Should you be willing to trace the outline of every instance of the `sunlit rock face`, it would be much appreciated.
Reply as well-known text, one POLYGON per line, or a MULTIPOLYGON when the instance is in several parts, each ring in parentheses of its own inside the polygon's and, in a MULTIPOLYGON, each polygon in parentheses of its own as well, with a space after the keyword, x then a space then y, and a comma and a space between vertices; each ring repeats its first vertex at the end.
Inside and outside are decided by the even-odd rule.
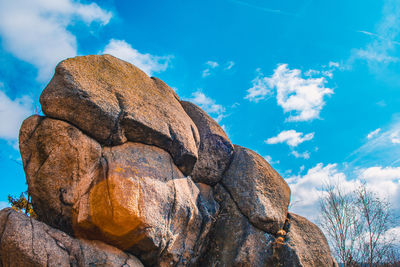
POLYGON ((109 55, 91 55, 87 56, 71 58, 61 62, 56 68, 54 76, 40 96, 40 102, 45 115, 69 122, 96 139, 99 143, 107 145, 118 145, 129 140, 159 146, 171 154, 177 166, 187 175, 191 172, 198 156, 199 136, 197 128, 183 109, 175 92, 163 82, 156 78, 151 78, 139 69, 133 65, 109 55))
POLYGON ((99 266, 113 266, 125 260, 120 266, 219 266, 332 266, 336 264, 332 258, 325 238, 318 228, 303 218, 287 212, 290 199, 289 187, 279 174, 258 154, 246 148, 233 145, 221 127, 201 108, 189 102, 181 101, 174 91, 159 79, 149 77, 133 65, 108 55, 97 55, 67 59, 58 65, 53 78, 40 97, 45 116, 30 116, 21 126, 19 143, 29 191, 39 222, 8 210, 0 212, 0 234, 0 266, 17 266, 7 262, 16 255, 28 266, 88 266, 98 259, 99 266), (22 228, 20 235, 14 235, 8 229, 22 228), (49 256, 49 260, 39 260, 37 253, 49 256), (54 244, 62 244, 55 251, 49 248, 54 244), (75 255, 79 246, 83 248, 79 255, 75 255), (65 259, 64 249, 70 257, 65 259))

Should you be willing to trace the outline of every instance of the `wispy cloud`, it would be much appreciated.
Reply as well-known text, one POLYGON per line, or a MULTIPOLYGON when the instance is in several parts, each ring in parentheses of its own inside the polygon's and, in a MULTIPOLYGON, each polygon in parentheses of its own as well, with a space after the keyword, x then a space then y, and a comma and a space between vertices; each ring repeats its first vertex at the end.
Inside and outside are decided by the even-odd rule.
POLYGON ((301 132, 298 132, 294 130, 286 130, 288 131, 283 131, 276 136, 270 138, 265 141, 265 143, 270 144, 286 143, 288 145, 292 147, 295 147, 302 143, 306 141, 312 140, 314 136, 314 133, 309 133, 305 135, 301 132))
POLYGON ((3 92, 1 82, 0 84, 0 138, 5 139, 9 141, 16 141, 18 137, 19 129, 24 119, 28 116, 32 114, 32 99, 27 96, 20 97, 22 98, 11 99, 3 92))
POLYGON ((9 207, 9 204, 7 202, 1 201, 0 202, 0 210, 5 209, 3 208, 9 207))
POLYGON ((247 90, 247 94, 244 98, 257 103, 261 100, 263 100, 267 99, 273 95, 273 88, 271 88, 269 84, 269 80, 270 78, 264 76, 260 69, 259 68, 255 71, 257 72, 257 76, 252 81, 252 87, 247 90))
POLYGON ((215 61, 208 61, 204 64, 206 65, 206 69, 204 69, 202 73, 202 77, 204 78, 211 75, 211 70, 217 68, 219 65, 219 63, 215 61))
POLYGON ((265 12, 279 14, 291 16, 295 16, 297 15, 288 12, 282 11, 281 10, 268 8, 263 6, 255 5, 251 3, 245 1, 235 0, 228 0, 230 1, 237 4, 244 6, 245 6, 259 10, 265 12))
POLYGON ((107 24, 112 17, 112 13, 101 8, 96 3, 84 4, 73 0, 51 1, 14 0, 12 1, 0 1, 0 33, 4 49, 16 57, 33 65, 38 69, 38 80, 44 81, 50 78, 57 63, 63 59, 77 55, 77 43, 76 38, 67 28, 77 21, 84 21, 89 27, 92 22, 96 22, 101 25, 107 24))
POLYGON ((350 61, 350 65, 356 60, 365 60, 370 68, 376 72, 382 72, 382 67, 389 64, 398 62, 399 58, 395 54, 396 50, 396 46, 400 44, 396 39, 400 32, 400 6, 398 0, 385 0, 382 12, 382 18, 375 27, 375 32, 360 30, 358 32, 369 36, 373 39, 364 48, 354 49, 350 61))
POLYGON ((214 72, 212 71, 218 68, 221 69, 221 67, 224 71, 228 71, 230 70, 234 67, 235 63, 234 61, 229 61, 224 64, 222 62, 221 64, 216 61, 214 61, 210 60, 205 63, 206 68, 202 71, 202 77, 204 78, 209 76, 214 72))
POLYGON ((215 100, 205 95, 201 90, 198 90, 192 94, 192 98, 186 99, 198 105, 211 116, 219 123, 226 115, 225 114, 225 109, 222 105, 218 104, 217 104, 215 100))
POLYGON ((395 115, 392 121, 389 125, 381 127, 375 130, 368 135, 366 141, 358 148, 353 151, 345 160, 352 166, 364 166, 379 165, 394 166, 400 162, 398 155, 400 155, 400 115, 395 115))
POLYGON ((396 42, 398 41, 388 39, 383 36, 370 32, 361 30, 359 31, 357 31, 357 32, 367 35, 390 42, 397 45, 400 45, 400 42, 396 42))
POLYGON ((339 170, 339 164, 328 164, 318 163, 317 165, 309 169, 305 175, 294 175, 285 179, 291 188, 292 194, 292 211, 311 218, 315 223, 318 219, 319 200, 325 193, 324 187, 334 184, 338 185, 347 192, 355 190, 364 182, 368 188, 372 189, 379 197, 389 199, 393 205, 395 212, 400 213, 400 167, 396 168, 389 167, 375 166, 369 168, 355 169, 350 169, 346 172, 339 170))
POLYGON ((123 40, 119 40, 111 39, 104 49, 102 53, 105 54, 110 54, 114 56, 129 62, 133 64, 142 70, 150 76, 154 73, 160 72, 166 70, 172 56, 157 56, 146 53, 141 53, 137 50, 133 48, 130 44, 123 40))
POLYGON ((264 158, 270 165, 277 164, 281 163, 280 162, 279 160, 274 161, 270 155, 265 155, 264 158))
POLYGON ((310 157, 310 153, 307 151, 301 153, 295 150, 294 150, 290 153, 297 158, 309 159, 310 157))
POLYGON ((381 130, 381 128, 379 128, 371 132, 367 135, 367 139, 370 139, 377 135, 378 135, 381 130))
MULTIPOLYGON (((301 70, 297 69, 289 69, 287 64, 280 64, 274 71, 273 75, 270 77, 264 77, 258 69, 258 76, 252 81, 253 87, 247 90, 247 94, 244 98, 256 102, 268 98, 276 91, 277 104, 282 107, 285 113, 290 113, 290 114, 286 121, 307 121, 319 118, 320 112, 325 104, 324 97, 333 94, 333 90, 325 86, 326 82, 326 78, 323 75, 317 78, 312 77, 304 78, 303 79, 301 70)), ((321 73, 315 73, 309 71, 306 73, 310 76, 321 73)), ((330 76, 331 74, 327 73, 326 75, 330 76)))
POLYGON ((226 65, 225 70, 229 70, 233 68, 235 64, 235 62, 234 61, 230 61, 226 63, 226 65))

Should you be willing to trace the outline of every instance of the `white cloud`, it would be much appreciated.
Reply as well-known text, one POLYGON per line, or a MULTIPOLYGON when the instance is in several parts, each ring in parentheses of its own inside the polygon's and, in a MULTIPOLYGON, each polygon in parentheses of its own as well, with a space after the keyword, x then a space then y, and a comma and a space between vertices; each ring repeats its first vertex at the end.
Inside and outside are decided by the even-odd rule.
POLYGON ((396 131, 392 133, 391 132, 390 139, 393 144, 400 144, 400 142, 399 131, 396 131))
POLYGON ((393 121, 386 126, 380 128, 379 134, 372 135, 371 138, 367 139, 365 143, 357 149, 352 152, 347 158, 346 156, 346 160, 350 165, 359 166, 372 166, 377 165, 392 166, 396 166, 400 162, 400 158, 398 156, 400 153, 400 114, 394 114, 393 117, 394 117, 393 121))
POLYGON ((211 75, 210 69, 206 68, 208 69, 203 70, 202 75, 203 78, 208 76, 211 75))
POLYGON ((229 70, 233 68, 235 64, 235 62, 234 61, 230 61, 226 63, 226 65, 225 70, 229 70))
POLYGON ((319 212, 319 198, 325 194, 325 187, 328 185, 338 185, 346 192, 350 192, 355 190, 365 181, 368 188, 377 194, 381 198, 387 199, 392 203, 395 213, 400 213, 400 168, 378 166, 360 169, 349 169, 350 176, 346 175, 343 171, 339 171, 337 164, 329 164, 325 165, 320 163, 307 171, 303 176, 299 175, 292 176, 285 179, 289 185, 292 193, 291 200, 292 203, 291 208, 293 212, 297 213, 317 222, 319 212))
POLYGON ((365 180, 370 181, 371 181, 375 179, 381 179, 379 180, 386 179, 391 180, 400 178, 400 167, 388 167, 384 168, 380 167, 369 167, 371 168, 364 169, 361 171, 360 176, 362 176, 365 180))
POLYGON ((297 158, 309 159, 310 157, 310 153, 307 151, 306 151, 302 153, 298 153, 300 152, 294 150, 290 153, 297 158))
POLYGON ((346 180, 346 175, 338 170, 337 164, 329 164, 324 166, 321 162, 314 167, 308 170, 306 174, 302 176, 300 175, 295 175, 285 179, 291 189, 292 194, 291 197, 291 211, 306 217, 315 222, 317 221, 319 214, 319 198, 324 195, 324 187, 333 182, 339 184, 348 190, 357 188, 358 183, 350 182, 346 180))
POLYGON ((199 90, 192 94, 192 98, 189 98, 188 100, 198 105, 205 111, 211 115, 214 119, 216 121, 219 123, 225 116, 225 109, 222 105, 216 104, 215 100, 207 96, 202 92, 199 90))
POLYGON ((123 40, 119 40, 111 39, 104 49, 102 53, 106 54, 110 54, 121 59, 133 64, 142 70, 150 76, 154 73, 164 71, 167 69, 169 61, 171 58, 171 56, 155 56, 147 53, 145 54, 140 53, 139 51, 133 48, 130 44, 123 40))
POLYGON ((295 115, 291 115, 288 119, 288 121, 305 121, 314 119, 319 117, 319 114, 325 104, 323 96, 333 94, 333 90, 324 86, 326 81, 324 77, 318 78, 313 78, 305 79, 301 78, 301 71, 297 69, 292 70, 288 69, 286 63, 278 66, 273 75, 268 81, 270 86, 277 88, 277 102, 284 110, 284 112, 295 112, 295 115))
POLYGON ((219 66, 219 63, 215 61, 207 61, 206 64, 207 65, 211 68, 215 68, 219 66))
POLYGON ((329 63, 329 67, 332 68, 332 67, 337 68, 341 67, 339 66, 341 65, 337 62, 334 62, 330 61, 329 63))
POLYGON ((9 207, 9 203, 2 201, 0 201, 0 210, 5 209, 3 208, 9 207))
POLYGON ((368 31, 357 31, 369 36, 373 39, 364 48, 356 49, 354 50, 350 61, 354 61, 354 59, 361 59, 366 60, 370 67, 375 68, 379 65, 380 66, 399 61, 399 58, 392 55, 396 49, 396 46, 400 44, 396 39, 400 32, 400 6, 397 0, 386 0, 382 12, 382 18, 376 26, 375 33, 368 31))
POLYGON ((219 65, 219 63, 215 61, 208 61, 204 64, 208 67, 207 68, 203 70, 202 75, 203 78, 208 76, 211 75, 211 69, 214 69, 218 67, 219 65))
MULTIPOLYGON (((261 73, 252 81, 253 87, 247 90, 248 93, 245 98, 255 102, 265 99, 273 94, 274 88, 276 91, 277 104, 282 107, 285 113, 290 113, 291 115, 286 119, 289 121, 306 121, 319 118, 319 114, 325 104, 324 99, 325 96, 333 94, 333 90, 329 88, 325 87, 326 80, 325 77, 314 78, 310 77, 305 79, 301 77, 301 70, 297 69, 290 70, 287 64, 280 64, 274 71, 273 75, 270 77, 263 77, 261 73)), ((332 73, 328 70, 323 75, 332 77, 332 73)), ((309 75, 313 75, 318 72, 311 71, 306 72, 309 75)))
POLYGON ((260 69, 256 70, 258 74, 255 79, 252 80, 252 87, 247 90, 247 94, 248 93, 245 97, 245 99, 249 99, 251 101, 257 102, 261 100, 263 100, 273 95, 273 89, 269 87, 268 82, 268 78, 263 75, 260 69))
POLYGON ((269 155, 265 155, 264 158, 268 163, 272 165, 273 164, 279 164, 280 162, 279 160, 275 161, 273 161, 272 157, 269 155))
POLYGON ((371 132, 367 135, 367 139, 370 139, 377 135, 378 135, 381 130, 381 128, 379 128, 371 132))
POLYGON ((313 139, 314 135, 314 133, 309 133, 305 135, 304 136, 302 132, 298 132, 294 130, 286 130, 288 131, 283 131, 276 136, 270 138, 265 141, 268 144, 287 143, 290 147, 295 147, 304 142, 313 139))
POLYGON ((370 168, 361 169, 358 174, 359 178, 365 180, 369 186, 383 198, 387 198, 390 197, 390 199, 394 205, 397 205, 397 208, 400 208, 400 203, 398 203, 400 200, 400 167, 389 167, 375 166, 370 168))
POLYGON ((0 0, 0 33, 4 49, 11 53, 16 57, 33 65, 38 69, 38 79, 42 81, 50 78, 57 63, 66 58, 75 56, 77 53, 77 43, 76 38, 67 28, 76 21, 80 20, 88 24, 96 21, 102 25, 109 23, 112 13, 104 10, 94 3, 88 4, 82 4, 78 1, 68 0, 61 0, 57 1, 49 0, 0 0))
POLYGON ((2 138, 11 141, 16 141, 19 133, 19 129, 21 125, 23 120, 32 114, 31 107, 32 109, 32 101, 29 97, 25 96, 12 100, 2 91, 0 89, 0 138, 2 138))

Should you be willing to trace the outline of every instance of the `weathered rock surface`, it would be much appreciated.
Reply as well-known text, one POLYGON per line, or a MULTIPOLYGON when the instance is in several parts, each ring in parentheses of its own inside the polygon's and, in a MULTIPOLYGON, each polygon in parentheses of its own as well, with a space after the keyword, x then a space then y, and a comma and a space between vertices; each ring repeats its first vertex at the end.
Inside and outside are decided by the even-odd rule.
POLYGON ((285 242, 280 251, 279 255, 281 266, 288 267, 318 267, 320 266, 337 267, 338 265, 331 255, 329 246, 324 235, 318 227, 303 217, 289 212, 288 219, 288 223, 286 227, 287 234, 285 240, 285 242))
POLYGON ((103 157, 106 165, 102 169, 104 177, 89 190, 80 200, 75 226, 77 235, 92 239, 99 239, 127 251, 135 252, 147 265, 169 263, 182 264, 197 256, 196 248, 203 241, 198 239, 202 234, 206 235, 210 227, 212 219, 209 213, 197 187, 190 178, 185 178, 175 165, 167 152, 157 147, 129 142, 119 146, 103 148, 103 157))
POLYGON ((230 163, 233 155, 233 146, 223 130, 209 115, 196 105, 190 102, 182 101, 181 103, 184 109, 196 125, 199 131, 200 137, 200 145, 198 153, 198 159, 191 174, 192 177, 195 182, 205 183, 210 185, 214 185, 221 180, 223 172, 226 170, 230 163))
POLYGON ((248 220, 239 210, 227 191, 219 184, 215 188, 215 197, 221 206, 219 215, 214 227, 210 235, 210 239, 207 250, 199 266, 214 266, 218 267, 239 266, 272 266, 272 246, 275 239, 274 237, 253 226, 248 220))
POLYGON ((21 130, 21 150, 30 193, 39 219, 70 234, 88 239, 100 240, 124 250, 133 252, 140 257, 148 264, 159 264, 167 262, 182 263, 198 256, 202 242, 198 237, 206 237, 210 228, 216 211, 206 205, 211 201, 202 197, 198 188, 190 178, 186 178, 175 165, 169 153, 158 147, 137 143, 127 142, 122 145, 102 148, 97 142, 88 137, 75 127, 63 121, 36 116, 32 116, 23 123, 21 130))
POLYGON ((73 207, 83 193, 88 190, 90 185, 95 178, 96 170, 99 166, 102 151, 100 145, 95 141, 88 137, 75 127, 63 121, 37 116, 31 116, 22 123, 19 140, 22 159, 30 194, 38 217, 44 222, 52 226, 71 234, 73 233, 71 221, 73 214, 73 207))
POLYGON ((235 150, 234 157, 230 166, 223 176, 222 183, 226 189, 230 194, 240 210, 255 226, 269 233, 274 234, 283 227, 286 217, 290 200, 290 190, 287 184, 275 170, 259 155, 249 149, 235 145, 235 150))
POLYGON ((43 111, 47 116, 67 121, 74 125, 103 144, 110 145, 123 144, 126 140, 159 146, 172 155, 175 163, 185 175, 190 174, 197 159, 198 154, 199 136, 196 126, 184 111, 175 92, 159 79, 152 79, 133 65, 109 55, 93 55, 72 58, 65 60, 58 64, 53 78, 43 92, 40 99, 43 111))
POLYGON ((99 241, 92 241, 75 239, 63 232, 50 227, 43 223, 28 217, 11 209, 4 209, 0 211, 0 266, 7 267, 28 267, 45 266, 54 267, 63 266, 67 267, 74 266, 89 266, 142 267, 143 265, 135 256, 117 249, 99 241))
POLYGON ((196 105, 183 101, 161 80, 149 77, 131 64, 107 55, 79 57, 60 62, 52 80, 41 96, 45 116, 32 116, 25 120, 20 131, 20 149, 29 190, 39 222, 9 209, 0 212, 0 266, 141 266, 141 262, 148 266, 337 266, 330 254, 326 239, 316 226, 300 216, 288 213, 290 191, 288 186, 275 170, 260 156, 251 150, 238 146, 233 146, 220 126, 196 105))

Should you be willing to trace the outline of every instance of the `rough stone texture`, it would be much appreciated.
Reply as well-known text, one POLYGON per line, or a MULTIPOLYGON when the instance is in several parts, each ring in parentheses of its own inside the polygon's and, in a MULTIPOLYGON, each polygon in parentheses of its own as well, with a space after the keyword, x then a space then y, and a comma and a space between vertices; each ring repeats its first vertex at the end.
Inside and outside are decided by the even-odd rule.
POLYGON ((237 204, 241 212, 257 227, 269 233, 274 234, 283 227, 287 214, 290 197, 290 190, 287 184, 275 170, 259 155, 249 149, 235 145, 235 150, 234 157, 230 166, 223 176, 222 183, 237 204))
POLYGON ((63 121, 46 118, 35 115, 30 117, 24 121, 21 127, 19 140, 20 144, 20 149, 29 190, 35 210, 40 220, 52 226, 71 234, 73 231, 71 225, 71 221, 73 210, 73 206, 84 192, 88 189, 94 178, 95 171, 99 166, 101 154, 101 147, 97 142, 88 137, 75 127, 63 121))
POLYGON ((200 136, 200 145, 198 153, 198 159, 192 172, 191 176, 195 182, 204 183, 211 185, 215 185, 222 177, 223 172, 226 170, 230 163, 233 155, 233 146, 222 128, 204 111, 193 103, 182 101, 181 104, 186 112, 197 126, 200 136))
POLYGON ((133 65, 109 55, 92 55, 72 58, 63 61, 57 66, 54 76, 41 95, 40 100, 44 114, 51 117, 68 121, 103 144, 110 145, 117 145, 123 143, 127 140, 155 145, 164 149, 172 155, 175 163, 186 176, 190 174, 197 159, 198 154, 199 136, 196 126, 183 109, 175 92, 159 79, 149 77, 133 65))
POLYGON ((158 147, 137 143, 128 142, 122 145, 102 148, 97 142, 88 137, 75 127, 63 121, 36 116, 32 116, 23 123, 21 130, 20 146, 30 194, 40 220, 69 234, 89 239, 102 240, 121 249, 133 252, 142 258, 147 265, 155 264, 159 265, 172 262, 181 264, 197 258, 202 248, 202 239, 206 237, 211 227, 216 211, 216 207, 211 200, 202 197, 198 188, 190 178, 186 178, 175 165, 169 153, 158 147))
POLYGON ((40 97, 44 112, 48 117, 32 116, 25 120, 20 131, 20 149, 29 190, 39 222, 9 209, 0 212, 0 266, 143 266, 134 256, 148 266, 338 266, 331 256, 325 237, 317 227, 300 216, 287 213, 290 196, 289 187, 276 171, 260 156, 251 150, 238 146, 234 147, 218 124, 196 105, 183 101, 161 80, 149 77, 131 64, 106 55, 79 57, 66 60, 59 64, 52 80, 40 97))
POLYGON ((274 237, 258 229, 249 223, 248 219, 244 216, 241 213, 227 191, 222 186, 217 184, 214 191, 216 200, 220 203, 220 213, 210 236, 208 248, 202 260, 200 261, 199 266, 214 266, 219 267, 242 266, 272 266, 272 248, 274 237))
POLYGON ((54 267, 63 266, 67 267, 74 266, 88 266, 143 267, 143 264, 134 256, 103 243, 99 241, 89 241, 76 239, 72 238, 63 232, 50 227, 42 222, 39 222, 11 209, 3 209, 0 213, 0 266, 7 267, 40 267, 45 266, 54 267))
POLYGON ((199 237, 207 235, 212 223, 212 216, 208 210, 205 202, 202 198, 199 190, 190 178, 185 178, 178 168, 174 164, 169 154, 158 147, 129 142, 122 145, 103 148, 103 166, 99 169, 99 181, 92 186, 76 205, 77 216, 74 220, 74 227, 76 235, 91 239, 99 239, 139 256, 146 265, 167 266, 171 264, 184 264, 197 257, 202 247, 202 241, 199 237))
POLYGON ((311 267, 328 266, 337 267, 338 265, 331 255, 329 246, 324 235, 318 227, 303 217, 289 212, 288 217, 288 223, 286 227, 287 234, 285 240, 285 242, 280 251, 279 255, 281 266, 286 267, 311 267))

